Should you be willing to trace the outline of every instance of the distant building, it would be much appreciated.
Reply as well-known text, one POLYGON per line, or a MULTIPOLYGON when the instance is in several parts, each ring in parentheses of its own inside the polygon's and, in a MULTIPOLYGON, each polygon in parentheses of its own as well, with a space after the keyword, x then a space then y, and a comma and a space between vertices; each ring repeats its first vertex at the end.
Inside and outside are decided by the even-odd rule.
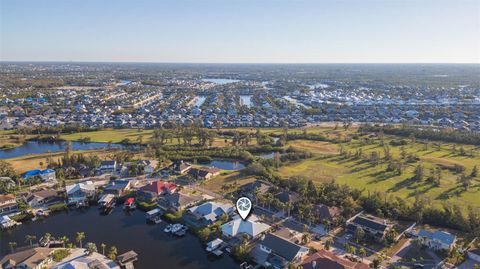
POLYGON ((109 173, 115 171, 117 168, 117 162, 114 160, 108 160, 104 161, 101 161, 99 169, 104 173, 109 173))
POLYGON ((184 174, 188 172, 192 167, 189 163, 182 161, 178 161, 173 164, 173 169, 176 174, 184 174))
POLYGON ((36 177, 38 177, 44 182, 56 182, 56 175, 55 171, 51 169, 40 170, 36 169, 38 170, 32 170, 28 171, 23 174, 22 173, 22 178, 24 178, 26 180, 36 177))
POLYGON ((444 231, 437 231, 433 232, 425 230, 424 231, 423 229, 419 231, 418 236, 423 245, 433 250, 449 250, 455 245, 456 237, 456 236, 444 231))
POLYGON ((191 168, 188 172, 188 174, 197 180, 207 180, 220 174, 220 170, 216 168, 205 167, 202 167, 198 168, 191 168))

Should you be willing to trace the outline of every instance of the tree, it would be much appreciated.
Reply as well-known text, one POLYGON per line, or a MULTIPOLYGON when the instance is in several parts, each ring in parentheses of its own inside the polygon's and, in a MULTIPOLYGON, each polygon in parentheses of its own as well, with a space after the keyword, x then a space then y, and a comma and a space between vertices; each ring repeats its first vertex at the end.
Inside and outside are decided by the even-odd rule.
POLYGON ((423 179, 424 174, 424 170, 422 165, 417 165, 414 171, 414 176, 413 178, 417 181, 422 181, 423 179))
POLYGON ((311 236, 311 234, 307 233, 303 233, 302 236, 302 242, 303 244, 307 244, 310 240, 311 236))
POLYGON ((105 255, 105 251, 106 245, 105 243, 101 243, 102 253, 102 255, 105 255))
POLYGON ((12 254, 17 246, 17 243, 15 242, 9 242, 9 246, 11 251, 12 254))
POLYGON ((478 168, 476 164, 472 169, 472 171, 470 175, 472 177, 477 177, 478 175, 478 168))
POLYGON ((116 247, 115 246, 111 246, 108 254, 108 258, 112 260, 115 260, 117 256, 118 252, 116 247))
POLYGON ((374 269, 376 269, 380 268, 381 263, 383 262, 383 258, 380 256, 376 256, 376 258, 372 261, 371 266, 374 269))
POLYGON ((32 235, 26 235, 25 238, 25 242, 29 242, 30 246, 33 247, 33 240, 37 239, 36 238, 36 236, 32 235))
POLYGON ((356 240, 357 244, 359 240, 363 239, 364 235, 365 237, 365 232, 361 227, 357 227, 355 231, 354 236, 356 240))
POLYGON ((331 245, 333 244, 333 239, 329 237, 329 238, 326 239, 324 246, 326 250, 329 250, 331 245))
POLYGON ((82 243, 84 238, 85 240, 85 233, 83 232, 77 232, 76 237, 76 242, 79 243, 80 248, 82 248, 82 243))
POLYGON ((63 248, 66 248, 66 245, 69 240, 69 238, 65 236, 62 236, 60 239, 60 240, 63 244, 63 248))
POLYGON ((362 263, 365 256, 366 258, 366 251, 364 247, 363 247, 359 249, 359 255, 362 259, 362 263))
POLYGON ((88 242, 86 246, 87 251, 88 255, 94 254, 93 253, 98 251, 97 248, 96 244, 91 242, 88 242))
POLYGON ((45 233, 43 237, 42 238, 47 242, 49 242, 51 240, 52 236, 50 233, 45 233))

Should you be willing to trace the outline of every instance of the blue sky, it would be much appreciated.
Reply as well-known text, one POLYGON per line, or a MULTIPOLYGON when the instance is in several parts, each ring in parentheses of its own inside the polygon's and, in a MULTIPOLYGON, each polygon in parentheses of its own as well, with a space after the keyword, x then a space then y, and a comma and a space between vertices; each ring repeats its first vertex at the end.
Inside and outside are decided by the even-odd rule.
POLYGON ((278 0, 156 0, 0 0, 0 61, 118 61, 141 62, 198 62, 243 63, 248 62, 283 63, 424 62, 458 63, 469 62, 480 63, 480 0, 322 0, 314 1, 278 0))

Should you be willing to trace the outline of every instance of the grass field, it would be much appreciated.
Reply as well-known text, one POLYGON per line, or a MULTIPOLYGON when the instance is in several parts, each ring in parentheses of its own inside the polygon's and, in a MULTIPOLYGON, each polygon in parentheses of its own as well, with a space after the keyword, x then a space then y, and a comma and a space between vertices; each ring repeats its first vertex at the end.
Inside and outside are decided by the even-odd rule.
MULTIPOLYGON (((431 145, 426 149, 423 143, 410 143, 404 147, 406 152, 416 154, 420 160, 414 163, 408 164, 401 176, 390 172, 386 172, 387 164, 383 163, 376 165, 353 159, 347 159, 337 154, 332 155, 339 145, 322 142, 299 140, 288 142, 291 146, 310 151, 314 154, 314 158, 291 163, 278 169, 278 174, 285 177, 301 176, 316 182, 328 182, 334 180, 338 183, 347 185, 365 191, 379 191, 412 200, 418 195, 429 198, 434 203, 451 203, 466 208, 471 205, 480 209, 480 177, 474 178, 470 188, 466 190, 457 182, 458 174, 446 169, 457 164, 465 166, 467 176, 471 171, 474 165, 480 166, 480 150, 472 146, 463 146, 467 154, 473 152, 474 156, 462 156, 457 152, 461 145, 456 145, 457 151, 452 150, 453 144, 442 143, 440 149, 431 145), (419 164, 423 165, 426 177, 430 174, 430 168, 443 167, 440 185, 436 186, 424 180, 420 182, 412 180, 414 168, 419 164)), ((345 150, 353 152, 362 148, 365 155, 369 155, 373 150, 383 154, 383 148, 378 140, 371 144, 365 145, 355 140, 343 144, 345 150)), ((390 146, 390 152, 394 158, 400 158, 401 146, 390 146)), ((391 139, 387 137, 384 142, 388 144, 391 139)))

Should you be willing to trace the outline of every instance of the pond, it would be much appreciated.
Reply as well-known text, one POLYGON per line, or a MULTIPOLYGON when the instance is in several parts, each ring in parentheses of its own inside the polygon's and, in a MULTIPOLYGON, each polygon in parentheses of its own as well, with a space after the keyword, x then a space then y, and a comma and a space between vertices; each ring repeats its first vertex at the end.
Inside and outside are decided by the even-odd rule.
MULTIPOLYGON (((4 150, 0 150, 0 159, 14 158, 30 154, 40 154, 50 152, 58 152, 65 151, 67 143, 66 141, 52 142, 28 141, 21 146, 12 149, 4 150)), ((88 150, 101 149, 108 148, 108 143, 85 143, 73 141, 72 144, 72 150, 76 151, 79 150, 88 150)), ((111 144, 111 148, 122 148, 125 146, 118 144, 111 144)))
POLYGON ((245 164, 241 163, 243 162, 228 160, 213 160, 209 162, 199 163, 202 165, 206 166, 213 167, 224 170, 240 170, 244 168, 245 168, 245 164))
POLYGON ((55 237, 67 236, 75 244, 75 233, 84 232, 86 236, 84 243, 89 242, 96 243, 100 251, 100 243, 106 243, 108 252, 109 246, 117 246, 119 254, 132 250, 139 254, 139 260, 135 264, 135 268, 140 269, 165 268, 196 269, 219 268, 238 268, 238 264, 229 256, 225 255, 219 259, 213 260, 209 259, 205 250, 205 246, 201 244, 198 238, 188 233, 181 239, 162 232, 167 223, 163 222, 156 225, 148 225, 145 221, 145 213, 138 210, 131 213, 124 212, 120 207, 116 207, 110 215, 101 216, 96 208, 86 209, 82 211, 74 210, 67 213, 57 213, 52 215, 44 220, 35 222, 27 222, 11 230, 5 231, 0 231, 0 257, 9 252, 9 242, 17 242, 19 247, 25 245, 25 235, 35 235, 39 240, 46 232, 50 233, 55 237))
POLYGON ((240 80, 233 79, 217 78, 206 78, 201 80, 205 82, 210 82, 221 85, 232 83, 239 82, 240 80))

